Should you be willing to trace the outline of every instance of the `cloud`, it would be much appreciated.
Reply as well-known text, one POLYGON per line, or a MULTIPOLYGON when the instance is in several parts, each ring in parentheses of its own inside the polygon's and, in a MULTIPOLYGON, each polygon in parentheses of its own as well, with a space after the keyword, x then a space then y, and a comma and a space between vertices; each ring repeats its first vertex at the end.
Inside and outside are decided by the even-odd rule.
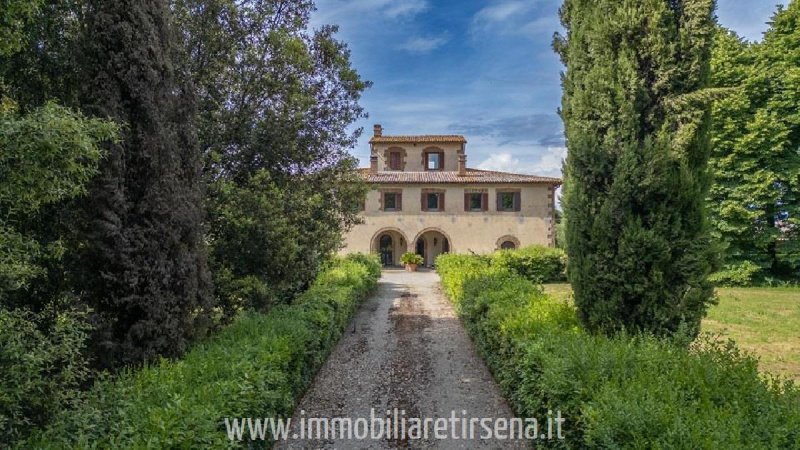
POLYGON ((560 176, 564 157, 565 159, 567 152, 566 147, 550 147, 539 151, 533 151, 529 150, 524 157, 517 156, 510 152, 492 153, 478 165, 478 169, 516 173, 533 174, 547 176, 560 176), (538 159, 530 160, 529 155, 538 156, 538 159))
POLYGON ((524 12, 530 8, 532 2, 528 1, 509 1, 482 8, 474 17, 474 24, 488 24, 500 22, 503 22, 524 12))
POLYGON ((426 10, 429 6, 426 0, 406 0, 404 1, 392 3, 388 8, 384 9, 384 14, 388 17, 393 18, 414 15, 426 10))
POLYGON ((413 53, 428 53, 444 45, 448 40, 448 38, 444 36, 439 36, 437 37, 413 37, 397 47, 400 49, 413 53))
POLYGON ((472 136, 485 136, 495 138, 500 145, 524 143, 532 143, 548 147, 564 147, 563 125, 561 119, 555 114, 532 114, 530 115, 515 116, 491 120, 484 120, 477 122, 469 122, 452 124, 449 128, 455 132, 472 136))

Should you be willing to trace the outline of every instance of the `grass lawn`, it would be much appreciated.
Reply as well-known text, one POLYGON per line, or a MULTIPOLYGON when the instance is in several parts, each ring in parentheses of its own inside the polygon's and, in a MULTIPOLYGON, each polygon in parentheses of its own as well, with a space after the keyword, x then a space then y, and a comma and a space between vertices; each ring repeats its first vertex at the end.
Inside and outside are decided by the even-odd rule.
MULTIPOLYGON (((762 288, 721 288, 717 290, 719 304, 711 308, 707 317, 703 322, 703 331, 717 333, 736 341, 740 348, 750 351, 760 358, 762 370, 789 376, 800 381, 800 288, 762 288)), ((545 284, 545 291, 557 298, 569 299, 571 295, 571 287, 567 284, 545 284)))

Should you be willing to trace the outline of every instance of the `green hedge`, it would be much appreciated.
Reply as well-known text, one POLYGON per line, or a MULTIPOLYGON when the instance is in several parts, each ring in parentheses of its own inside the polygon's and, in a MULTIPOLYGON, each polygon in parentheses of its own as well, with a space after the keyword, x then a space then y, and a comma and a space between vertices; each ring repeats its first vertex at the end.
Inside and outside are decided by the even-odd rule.
POLYGON ((539 283, 560 282, 566 280, 566 268, 567 256, 563 249, 540 246, 531 246, 516 250, 500 250, 490 255, 489 259, 493 265, 507 268, 532 281, 539 283))
POLYGON ((548 409, 562 411, 566 441, 544 443, 552 447, 582 448, 800 448, 800 391, 790 382, 759 376, 755 359, 738 351, 735 346, 704 337, 687 348, 648 336, 620 336, 613 338, 589 335, 579 327, 573 305, 547 296, 532 282, 505 268, 489 265, 473 256, 447 255, 436 260, 445 290, 455 305, 465 325, 517 415, 525 417, 544 417, 548 409))
POLYGON ((337 260, 322 272, 311 287, 290 305, 274 307, 268 314, 245 313, 231 325, 206 343, 196 346, 183 359, 176 361, 163 360, 158 364, 96 383, 85 401, 75 410, 65 411, 55 419, 52 426, 35 436, 23 446, 38 448, 204 448, 233 447, 237 445, 228 441, 223 421, 224 417, 289 417, 295 404, 327 357, 360 302, 375 285, 381 270, 376 257, 352 256, 337 260))

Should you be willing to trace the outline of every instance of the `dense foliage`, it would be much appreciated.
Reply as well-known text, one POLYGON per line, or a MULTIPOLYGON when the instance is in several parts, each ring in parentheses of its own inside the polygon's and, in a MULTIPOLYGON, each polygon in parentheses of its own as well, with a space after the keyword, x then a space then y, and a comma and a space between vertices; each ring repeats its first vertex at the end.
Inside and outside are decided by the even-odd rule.
POLYGON ((565 165, 564 211, 568 220, 566 233, 570 276, 581 321, 589 330, 613 333, 621 329, 648 330, 664 336, 682 329, 696 334, 713 292, 707 277, 714 267, 706 224, 704 199, 708 188, 707 163, 709 153, 708 134, 710 94, 703 89, 708 85, 710 49, 714 32, 713 0, 650 0, 632 3, 613 0, 566 0, 560 12, 567 36, 556 38, 554 45, 564 63, 562 111, 569 151, 565 165))
POLYGON ((211 261, 220 301, 230 310, 242 305, 262 307, 284 300, 304 288, 312 280, 325 258, 340 247, 342 232, 356 221, 359 199, 366 193, 355 173, 356 160, 346 152, 354 145, 361 131, 350 132, 347 126, 365 115, 357 100, 368 86, 350 66, 349 49, 335 38, 336 27, 324 26, 312 32, 307 29, 313 1, 286 1, 180 0, 174 2, 188 52, 186 67, 197 89, 199 103, 198 134, 205 157, 209 194, 211 261))
POLYGON ((755 44, 745 42, 733 33, 720 28, 715 40, 712 63, 712 81, 715 87, 727 88, 727 95, 715 103, 713 110, 713 151, 710 164, 715 180, 709 195, 710 217, 714 232, 721 245, 724 266, 722 271, 714 276, 717 282, 725 284, 749 284, 770 278, 800 280, 800 154, 797 150, 800 145, 800 113, 797 106, 800 101, 800 78, 797 73, 800 60, 800 2, 795 1, 776 14, 762 42, 755 44))
POLYGON ((128 371, 116 379, 97 383, 86 400, 73 411, 62 413, 51 427, 24 445, 39 448, 72 448, 88 445, 111 448, 220 448, 236 445, 227 440, 223 418, 248 417, 288 417, 336 342, 360 302, 375 285, 381 270, 376 257, 355 255, 334 262, 322 271, 311 287, 289 305, 281 305, 264 314, 252 312, 242 315, 222 332, 192 350, 179 361, 164 360, 137 371, 128 371))
POLYGON ((490 256, 491 265, 508 269, 533 282, 540 283, 564 281, 566 274, 567 259, 565 251, 561 249, 541 246, 531 246, 515 250, 500 250, 490 256))
POLYGON ((93 341, 98 365, 109 367, 151 359, 159 355, 176 356, 207 326, 206 314, 211 305, 211 288, 201 230, 202 213, 200 175, 200 156, 193 130, 194 94, 176 72, 174 58, 177 43, 166 0, 137 3, 89 1, 85 18, 88 36, 84 56, 86 82, 82 100, 85 109, 100 117, 110 117, 125 125, 122 139, 110 147, 84 206, 86 212, 81 237, 84 242, 77 259, 76 275, 86 301, 92 308, 98 324, 93 341))
POLYGON ((788 382, 761 378, 754 358, 739 351, 730 343, 721 343, 704 335, 688 349, 647 334, 636 336, 621 334, 610 337, 587 333, 577 321, 575 308, 569 303, 552 299, 532 282, 504 268, 491 265, 481 258, 461 255, 443 255, 436 260, 445 291, 455 305, 468 331, 516 414, 521 417, 547 417, 547 410, 560 411, 565 420, 565 441, 540 441, 536 445, 569 448, 796 448, 800 445, 800 390, 788 382))
POLYGON ((99 372, 85 367, 134 368, 138 362, 179 355, 195 341, 245 309, 266 310, 305 289, 338 246, 343 231, 354 223, 363 188, 351 170, 356 162, 346 154, 358 135, 347 127, 364 113, 357 101, 367 85, 351 67, 347 47, 335 39, 333 26, 309 32, 310 2, 264 1, 184 1, 112 2, 88 0, 9 0, 0 9, 0 313, 5 328, 0 331, 0 421, 1 447, 29 426, 41 425, 76 396, 76 388, 89 386, 99 372), (216 292, 206 265, 207 253, 217 286, 216 292))
POLYGON ((6 98, 0 108, 0 255, 0 447, 27 433, 30 427, 45 424, 58 409, 69 405, 88 373, 85 346, 89 325, 85 315, 74 302, 74 293, 57 283, 47 284, 52 273, 63 273, 63 256, 68 231, 48 211, 53 207, 83 194, 87 183, 96 172, 101 153, 99 143, 116 138, 117 130, 113 123, 91 120, 64 108, 49 104, 25 114, 20 113, 12 101, 6 98))

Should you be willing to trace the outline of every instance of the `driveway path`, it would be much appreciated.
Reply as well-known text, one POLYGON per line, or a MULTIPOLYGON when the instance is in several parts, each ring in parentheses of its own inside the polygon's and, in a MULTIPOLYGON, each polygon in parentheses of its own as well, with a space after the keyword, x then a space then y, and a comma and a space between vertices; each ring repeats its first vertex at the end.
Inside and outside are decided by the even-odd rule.
POLYGON ((526 448, 522 441, 480 440, 481 428, 476 419, 472 422, 474 439, 469 440, 469 422, 475 418, 509 418, 513 416, 483 362, 476 354, 472 344, 449 303, 440 291, 438 274, 431 271, 411 273, 400 270, 383 271, 377 291, 364 303, 297 408, 289 436, 301 436, 300 419, 317 418, 350 418, 354 433, 358 433, 357 418, 370 419, 371 410, 385 422, 389 411, 389 421, 397 432, 375 440, 346 439, 346 435, 329 435, 328 439, 295 439, 277 443, 276 448, 384 449, 395 448, 526 448), (417 439, 421 433, 411 436, 413 421, 406 419, 407 431, 405 439, 400 433, 401 420, 394 422, 395 415, 399 418, 448 418, 448 428, 442 431, 452 438, 436 440, 434 422, 429 422, 428 439, 417 439), (453 413, 460 420, 453 422, 450 418, 453 413), (453 439, 452 428, 459 439, 453 439))

